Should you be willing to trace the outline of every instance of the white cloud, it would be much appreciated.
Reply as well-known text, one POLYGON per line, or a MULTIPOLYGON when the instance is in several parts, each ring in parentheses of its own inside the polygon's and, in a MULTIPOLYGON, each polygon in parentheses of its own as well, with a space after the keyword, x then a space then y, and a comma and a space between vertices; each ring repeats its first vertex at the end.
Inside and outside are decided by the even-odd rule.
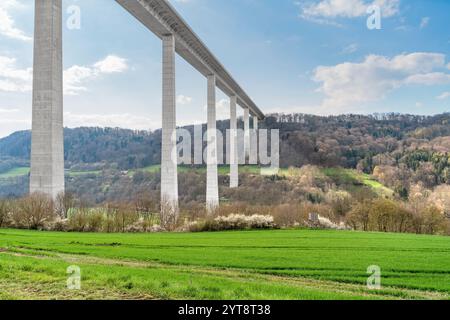
POLYGON ((95 72, 92 68, 88 67, 78 66, 76 65, 71 67, 64 71, 64 93, 67 95, 76 95, 82 91, 87 91, 87 88, 83 87, 82 84, 92 78, 96 76, 95 72))
POLYGON ((430 21, 430 17, 424 17, 421 19, 420 28, 422 29, 428 26, 428 25, 430 21))
MULTIPOLYGON (((109 55, 104 59, 97 62, 90 66, 81 66, 75 65, 69 68, 64 71, 64 94, 69 95, 75 95, 88 90, 84 85, 85 83, 101 76, 116 73, 120 73, 128 70, 127 60, 117 56, 109 55)), ((16 59, 3 56, 0 56, 0 91, 11 92, 29 92, 32 88, 32 79, 33 75, 32 68, 23 69, 16 66, 16 59)))
POLYGON ((6 114, 15 113, 19 112, 19 109, 12 109, 0 108, 0 114, 6 114))
POLYGON ((434 85, 436 85, 450 83, 450 74, 448 74, 440 72, 432 72, 434 73, 419 74, 413 75, 408 77, 405 81, 405 83, 410 84, 434 85))
POLYGON ((388 93, 403 86, 416 84, 425 85, 432 85, 450 83, 450 74, 435 71, 445 68, 445 55, 437 53, 413 53, 399 55, 390 59, 382 56, 374 55, 369 55, 360 63, 354 63, 348 62, 329 67, 327 66, 320 66, 315 70, 313 80, 322 84, 318 90, 326 96, 321 107, 338 109, 347 108, 359 104, 383 99, 388 93))
POLYGON ((31 90, 32 74, 32 68, 22 69, 16 66, 16 59, 3 56, 0 56, 0 91, 13 92, 25 92, 31 90))
POLYGON ((152 118, 142 117, 126 113, 122 114, 76 114, 69 112, 64 113, 64 125, 71 128, 84 126, 103 127, 116 127, 140 130, 145 130, 154 129, 160 127, 160 122, 152 118))
POLYGON ((25 130, 31 128, 31 115, 26 112, 22 112, 21 109, 15 108, 8 108, 0 107, 0 138, 1 138, 10 134, 13 132, 20 130, 25 130))
POLYGON ((67 95, 77 95, 81 92, 88 90, 83 84, 104 74, 122 73, 129 69, 126 59, 114 55, 110 55, 105 58, 95 63, 91 66, 73 66, 64 71, 64 93, 67 95))
POLYGON ((342 51, 343 54, 350 54, 356 52, 358 49, 358 44, 354 43, 352 44, 351 44, 345 47, 342 51))
POLYGON ((450 98, 450 92, 443 92, 442 94, 436 97, 436 99, 440 100, 444 100, 445 99, 450 98))
POLYGON ((94 64, 94 67, 98 73, 110 74, 111 73, 120 73, 125 71, 128 69, 127 60, 123 58, 113 55, 109 55, 104 59, 94 64))
POLYGON ((0 3, 0 35, 10 38, 25 41, 30 41, 33 39, 26 35, 24 31, 19 29, 15 25, 15 20, 11 17, 10 10, 18 9, 24 7, 19 1, 15 0, 2 0, 0 3))
MULTIPOLYGON (((91 126, 92 127, 114 127, 139 130, 144 130, 157 129, 161 127, 161 124, 159 119, 138 116, 127 113, 107 114, 78 114, 70 112, 64 112, 64 126, 70 128, 91 126)), ((25 112, 19 109, 0 108, 0 138, 19 130, 26 130, 31 128, 31 113, 25 112)), ((30 108, 24 108, 24 110, 30 110, 30 108)))
POLYGON ((76 95, 83 91, 87 91, 87 88, 81 85, 86 82, 94 79, 104 74, 121 73, 128 70, 127 60, 123 58, 114 55, 110 55, 105 58, 95 63, 91 66, 78 66, 76 65, 64 71, 64 93, 67 95, 76 95))
POLYGON ((374 0, 370 1, 364 0, 322 0, 318 1, 308 1, 305 5, 304 2, 296 2, 301 8, 301 12, 300 16, 305 19, 324 24, 337 24, 329 19, 337 18, 354 18, 366 16, 368 7, 375 5, 379 6, 383 17, 391 17, 397 14, 399 11, 400 0, 374 0))
POLYGON ((178 95, 177 98, 177 104, 183 105, 187 105, 191 103, 193 99, 192 98, 192 97, 182 95, 178 95))

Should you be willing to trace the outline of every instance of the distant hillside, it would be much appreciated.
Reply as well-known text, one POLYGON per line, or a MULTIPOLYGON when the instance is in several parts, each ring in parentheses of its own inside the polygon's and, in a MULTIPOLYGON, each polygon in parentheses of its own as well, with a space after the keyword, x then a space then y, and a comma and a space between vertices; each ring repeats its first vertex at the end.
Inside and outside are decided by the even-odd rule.
MULTIPOLYGON (((411 185, 419 182, 429 189, 440 184, 450 183, 450 113, 433 116, 423 116, 392 114, 378 114, 369 116, 357 115, 348 115, 324 117, 300 114, 274 114, 269 116, 260 124, 260 128, 280 129, 281 143, 281 166, 285 168, 313 165, 323 168, 332 168, 339 167, 358 170, 373 175, 385 185, 393 189, 398 194, 406 196, 411 185)), ((160 164, 161 130, 149 132, 107 128, 79 128, 65 130, 65 148, 66 168, 72 172, 100 172, 104 170, 134 170, 154 166, 160 164)), ((24 173, 29 165, 30 149, 30 131, 21 131, 0 140, 0 180, 24 173)), ((229 127, 229 121, 218 121, 218 128, 224 130, 229 127)), ((238 127, 244 127, 241 120, 238 127)))

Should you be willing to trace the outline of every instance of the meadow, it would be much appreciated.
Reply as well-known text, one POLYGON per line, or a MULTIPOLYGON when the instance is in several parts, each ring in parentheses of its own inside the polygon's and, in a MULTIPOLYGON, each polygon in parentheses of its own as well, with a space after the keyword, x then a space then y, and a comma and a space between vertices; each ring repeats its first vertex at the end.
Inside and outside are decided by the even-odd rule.
POLYGON ((46 232, 3 229, 0 233, 0 298, 7 299, 450 299, 450 237, 400 234, 318 230, 280 230, 204 233, 107 234, 46 232), (82 290, 67 290, 67 266, 75 265, 81 267, 82 290), (369 290, 366 285, 368 276, 366 268, 374 264, 381 268, 381 290, 369 290))

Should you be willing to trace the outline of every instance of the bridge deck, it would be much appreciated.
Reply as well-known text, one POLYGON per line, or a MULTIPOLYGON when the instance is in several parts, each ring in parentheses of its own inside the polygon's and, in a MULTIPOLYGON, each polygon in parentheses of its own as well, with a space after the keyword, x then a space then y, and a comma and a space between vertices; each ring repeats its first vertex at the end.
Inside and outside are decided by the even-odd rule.
POLYGON ((168 34, 174 34, 176 43, 176 52, 201 73, 205 76, 215 74, 217 79, 217 87, 229 96, 236 95, 238 104, 249 109, 253 115, 255 115, 261 120, 265 118, 264 114, 212 53, 171 5, 167 0, 115 0, 156 35, 160 38, 168 34))

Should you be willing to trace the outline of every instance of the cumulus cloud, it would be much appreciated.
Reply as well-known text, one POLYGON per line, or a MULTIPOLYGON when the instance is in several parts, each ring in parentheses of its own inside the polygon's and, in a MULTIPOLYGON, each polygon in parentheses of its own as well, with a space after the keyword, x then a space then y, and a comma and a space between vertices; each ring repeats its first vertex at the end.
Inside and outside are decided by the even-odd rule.
POLYGON ((193 99, 191 99, 193 98, 188 96, 182 95, 178 95, 177 98, 177 104, 183 105, 187 105, 191 103, 193 99))
POLYGON ((369 1, 365 0, 322 0, 320 1, 302 1, 304 2, 297 1, 296 4, 300 6, 301 10, 300 16, 305 19, 319 23, 326 24, 339 25, 331 19, 338 18, 355 18, 365 16, 367 15, 367 9, 371 6, 375 5, 381 8, 382 17, 391 17, 399 13, 400 0, 373 0, 369 1))
POLYGON ((319 66, 314 73, 313 80, 321 84, 318 91, 323 93, 326 97, 322 106, 325 108, 333 108, 338 109, 348 107, 357 104, 380 100, 393 90, 406 85, 434 85, 450 83, 450 74, 443 72, 445 69, 445 55, 437 53, 422 53, 405 54, 399 55, 391 58, 375 55, 369 55, 361 63, 354 63, 348 62, 332 66, 319 66))
POLYGON ((91 66, 80 66, 76 65, 71 67, 64 71, 64 93, 67 95, 77 95, 81 92, 86 91, 85 83, 94 79, 102 75, 125 72, 128 68, 127 60, 123 58, 114 55, 110 55, 105 58, 95 63, 91 66))
POLYGON ((6 114, 15 113, 19 112, 19 109, 16 108, 12 109, 0 108, 0 114, 6 114))
POLYGON ((448 74, 440 72, 432 72, 434 73, 419 74, 413 75, 408 77, 405 81, 406 84, 415 84, 430 85, 428 86, 434 85, 438 85, 443 84, 450 83, 450 74, 448 74))
POLYGON ((78 127, 82 126, 105 127, 116 127, 140 130, 147 130, 156 128, 160 127, 159 121, 147 117, 143 117, 130 114, 126 113, 120 114, 77 114, 69 112, 64 113, 64 125, 67 127, 78 127))
POLYGON ((450 92, 443 92, 442 94, 436 97, 436 99, 440 100, 444 100, 445 99, 450 98, 450 92))
POLYGON ((94 68, 96 72, 101 73, 107 74, 116 73, 120 73, 125 71, 129 68, 128 67, 126 59, 113 55, 109 55, 104 59, 94 64, 94 68))
POLYGON ((345 54, 350 54, 355 52, 358 51, 358 44, 354 43, 352 44, 351 44, 343 48, 342 53, 345 54))
POLYGON ((24 33, 26 32, 16 27, 14 19, 11 16, 10 11, 17 9, 23 8, 23 5, 19 1, 15 0, 2 0, 0 3, 0 35, 13 39, 25 41, 30 41, 33 39, 24 33))
POLYGON ((0 91, 11 92, 25 92, 31 90, 32 74, 32 68, 21 68, 17 67, 16 59, 3 56, 0 56, 0 91))
POLYGON ((10 108, 0 107, 0 138, 8 135, 15 131, 20 130, 25 130, 31 128, 31 114, 24 114, 20 109, 16 108, 10 108))
MULTIPOLYGON (((97 62, 90 66, 80 66, 76 65, 69 68, 64 71, 64 93, 67 95, 76 95, 83 91, 88 91, 85 86, 86 82, 90 81, 104 75, 123 72, 128 69, 127 60, 120 57, 111 55, 97 62)), ((21 68, 17 66, 17 62, 15 58, 0 56, 0 91, 9 92, 29 92, 32 88, 32 79, 33 75, 32 68, 21 68)))

